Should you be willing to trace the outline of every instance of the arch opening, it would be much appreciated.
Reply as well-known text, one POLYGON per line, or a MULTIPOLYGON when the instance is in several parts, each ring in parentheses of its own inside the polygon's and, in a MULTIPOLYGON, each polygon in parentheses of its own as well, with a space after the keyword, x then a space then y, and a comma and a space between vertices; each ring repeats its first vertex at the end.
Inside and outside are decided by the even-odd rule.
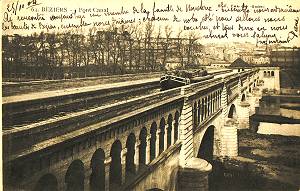
POLYGON ((145 191, 165 191, 159 188, 152 188, 145 191))
POLYGON ((201 121, 203 121, 205 117, 205 103, 204 105, 205 100, 206 99, 202 98, 201 111, 201 121))
POLYGON ((143 127, 140 132, 139 138, 140 142, 139 149, 139 164, 141 164, 145 165, 146 163, 146 153, 147 139, 146 141, 147 137, 147 131, 145 127, 143 127))
POLYGON ((233 103, 230 107, 228 114, 228 118, 237 119, 236 110, 236 108, 234 104, 233 103))
POLYGON ((202 106, 200 100, 198 102, 198 106, 197 119, 199 125, 201 122, 201 112, 202 106))
POLYGON ((214 110, 214 92, 211 96, 211 114, 213 114, 214 110))
POLYGON ((210 116, 211 110, 211 96, 209 95, 207 99, 207 117, 210 116))
POLYGON ((197 118, 198 118, 197 115, 197 100, 194 104, 193 111, 193 120, 194 128, 198 125, 197 118))
POLYGON ((159 154, 163 152, 164 150, 164 143, 165 139, 164 141, 165 129, 165 120, 163 117, 160 121, 160 125, 159 129, 160 127, 159 140, 159 154))
POLYGON ((203 136, 198 152, 197 157, 200 158, 201 158, 211 163, 213 160, 213 154, 214 136, 214 131, 215 127, 213 126, 209 126, 206 131, 204 135, 203 136))
POLYGON ((111 158, 110 172, 109 176, 110 175, 109 179, 110 181, 110 188, 115 188, 121 185, 122 181, 122 173, 121 158, 121 154, 122 146, 120 141, 118 140, 116 140, 113 144, 111 148, 110 154, 111 158))
POLYGON ((84 189, 84 165, 82 161, 80 160, 76 160, 72 162, 68 168, 68 169, 65 176, 65 181, 67 186, 66 190, 69 191, 83 191, 84 189))
POLYGON ((91 162, 91 166, 92 172, 90 178, 90 187, 91 191, 100 191, 105 190, 105 167, 104 165, 105 155, 104 151, 100 148, 101 149, 96 150, 92 157, 91 162))
POLYGON ((157 188, 152 188, 150 189, 145 190, 147 191, 164 191, 164 190, 157 188))
POLYGON ((212 115, 215 111, 215 91, 212 95, 212 102, 211 107, 212 109, 211 108, 212 112, 211 111, 212 115))
POLYGON ((157 126, 155 122, 153 122, 151 126, 150 132, 151 136, 150 141, 150 161, 151 161, 155 158, 156 154, 156 136, 157 126))
POLYGON ((168 122, 167 133, 167 148, 171 146, 172 132, 172 124, 173 118, 171 114, 169 114, 167 124, 168 122))
POLYGON ((174 130, 174 144, 178 139, 178 135, 179 121, 179 113, 177 110, 175 114, 174 130))
POLYGON ((243 101, 241 102, 246 101, 246 97, 245 94, 242 94, 241 101, 243 101))
POLYGON ((43 176, 38 180, 38 181, 34 189, 34 191, 58 191, 58 185, 56 177, 52 174, 47 174, 43 176))
POLYGON ((128 179, 135 174, 135 166, 134 162, 135 148, 136 139, 134 134, 132 133, 128 136, 126 144, 127 151, 126 156, 126 167, 125 165, 126 173, 126 179, 128 179))

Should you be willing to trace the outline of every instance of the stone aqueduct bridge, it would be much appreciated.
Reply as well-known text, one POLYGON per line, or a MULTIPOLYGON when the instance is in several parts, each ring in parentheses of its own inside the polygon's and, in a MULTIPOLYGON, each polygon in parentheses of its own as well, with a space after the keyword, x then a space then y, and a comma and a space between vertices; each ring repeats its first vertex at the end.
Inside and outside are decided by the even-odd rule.
POLYGON ((148 95, 98 108, 89 110, 78 116, 68 116, 64 120, 48 125, 42 125, 36 128, 14 131, 4 134, 2 138, 11 140, 3 146, 10 149, 10 155, 4 157, 4 182, 6 190, 65 190, 69 191, 84 190, 150 190, 156 188, 163 190, 207 190, 207 175, 211 170, 211 166, 207 161, 211 161, 213 155, 220 156, 237 156, 238 152, 237 133, 237 128, 249 128, 249 113, 252 113, 260 95, 259 90, 261 80, 264 76, 263 70, 253 69, 218 78, 148 95))

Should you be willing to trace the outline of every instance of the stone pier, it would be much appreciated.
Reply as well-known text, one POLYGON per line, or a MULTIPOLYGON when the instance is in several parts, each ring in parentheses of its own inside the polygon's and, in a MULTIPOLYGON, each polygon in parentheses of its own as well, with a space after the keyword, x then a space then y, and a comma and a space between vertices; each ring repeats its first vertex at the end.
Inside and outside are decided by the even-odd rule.
POLYGON ((238 144, 237 125, 237 121, 233 119, 228 119, 221 130, 222 141, 221 148, 221 156, 230 156, 228 157, 234 156, 238 156, 238 144))
POLYGON ((189 159, 188 158, 187 163, 184 167, 179 169, 178 176, 178 190, 181 191, 208 191, 209 188, 208 183, 208 176, 209 174, 212 170, 212 165, 205 160, 199 158, 195 158, 193 157, 189 159))
POLYGON ((238 129, 248 129, 249 127, 249 120, 250 108, 250 104, 246 101, 242 101, 244 102, 241 102, 239 106, 240 106, 240 110, 238 118, 239 122, 238 129))

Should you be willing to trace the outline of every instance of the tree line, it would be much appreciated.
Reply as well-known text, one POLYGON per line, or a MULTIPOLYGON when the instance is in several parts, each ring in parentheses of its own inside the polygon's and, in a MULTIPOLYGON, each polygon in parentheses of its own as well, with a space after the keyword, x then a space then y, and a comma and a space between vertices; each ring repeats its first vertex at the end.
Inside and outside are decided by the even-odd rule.
POLYGON ((201 44, 197 43, 198 37, 193 33, 184 36, 181 30, 175 34, 170 26, 160 27, 156 30, 153 24, 150 22, 143 25, 133 25, 127 26, 123 25, 118 28, 112 26, 105 30, 99 30, 96 28, 90 28, 87 34, 78 31, 69 31, 58 33, 35 33, 26 36, 16 35, 2 35, 2 70, 4 79, 59 79, 121 74, 147 72, 164 71, 173 64, 181 68, 187 67, 195 63, 195 55, 201 48, 201 44))

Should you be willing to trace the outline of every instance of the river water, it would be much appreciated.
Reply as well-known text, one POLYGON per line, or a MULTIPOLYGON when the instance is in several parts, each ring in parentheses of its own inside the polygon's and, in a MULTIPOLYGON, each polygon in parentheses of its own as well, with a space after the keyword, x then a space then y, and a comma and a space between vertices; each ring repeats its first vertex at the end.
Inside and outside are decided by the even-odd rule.
POLYGON ((299 136, 300 138, 300 124, 280 124, 274 123, 260 122, 257 133, 262 134, 272 134, 288 136, 299 136))
POLYGON ((269 134, 289 136, 300 136, 300 107, 299 98, 294 97, 288 98, 290 97, 278 97, 266 96, 261 99, 258 110, 257 109, 256 115, 261 115, 262 117, 258 122, 258 129, 257 133, 262 134, 269 134))

